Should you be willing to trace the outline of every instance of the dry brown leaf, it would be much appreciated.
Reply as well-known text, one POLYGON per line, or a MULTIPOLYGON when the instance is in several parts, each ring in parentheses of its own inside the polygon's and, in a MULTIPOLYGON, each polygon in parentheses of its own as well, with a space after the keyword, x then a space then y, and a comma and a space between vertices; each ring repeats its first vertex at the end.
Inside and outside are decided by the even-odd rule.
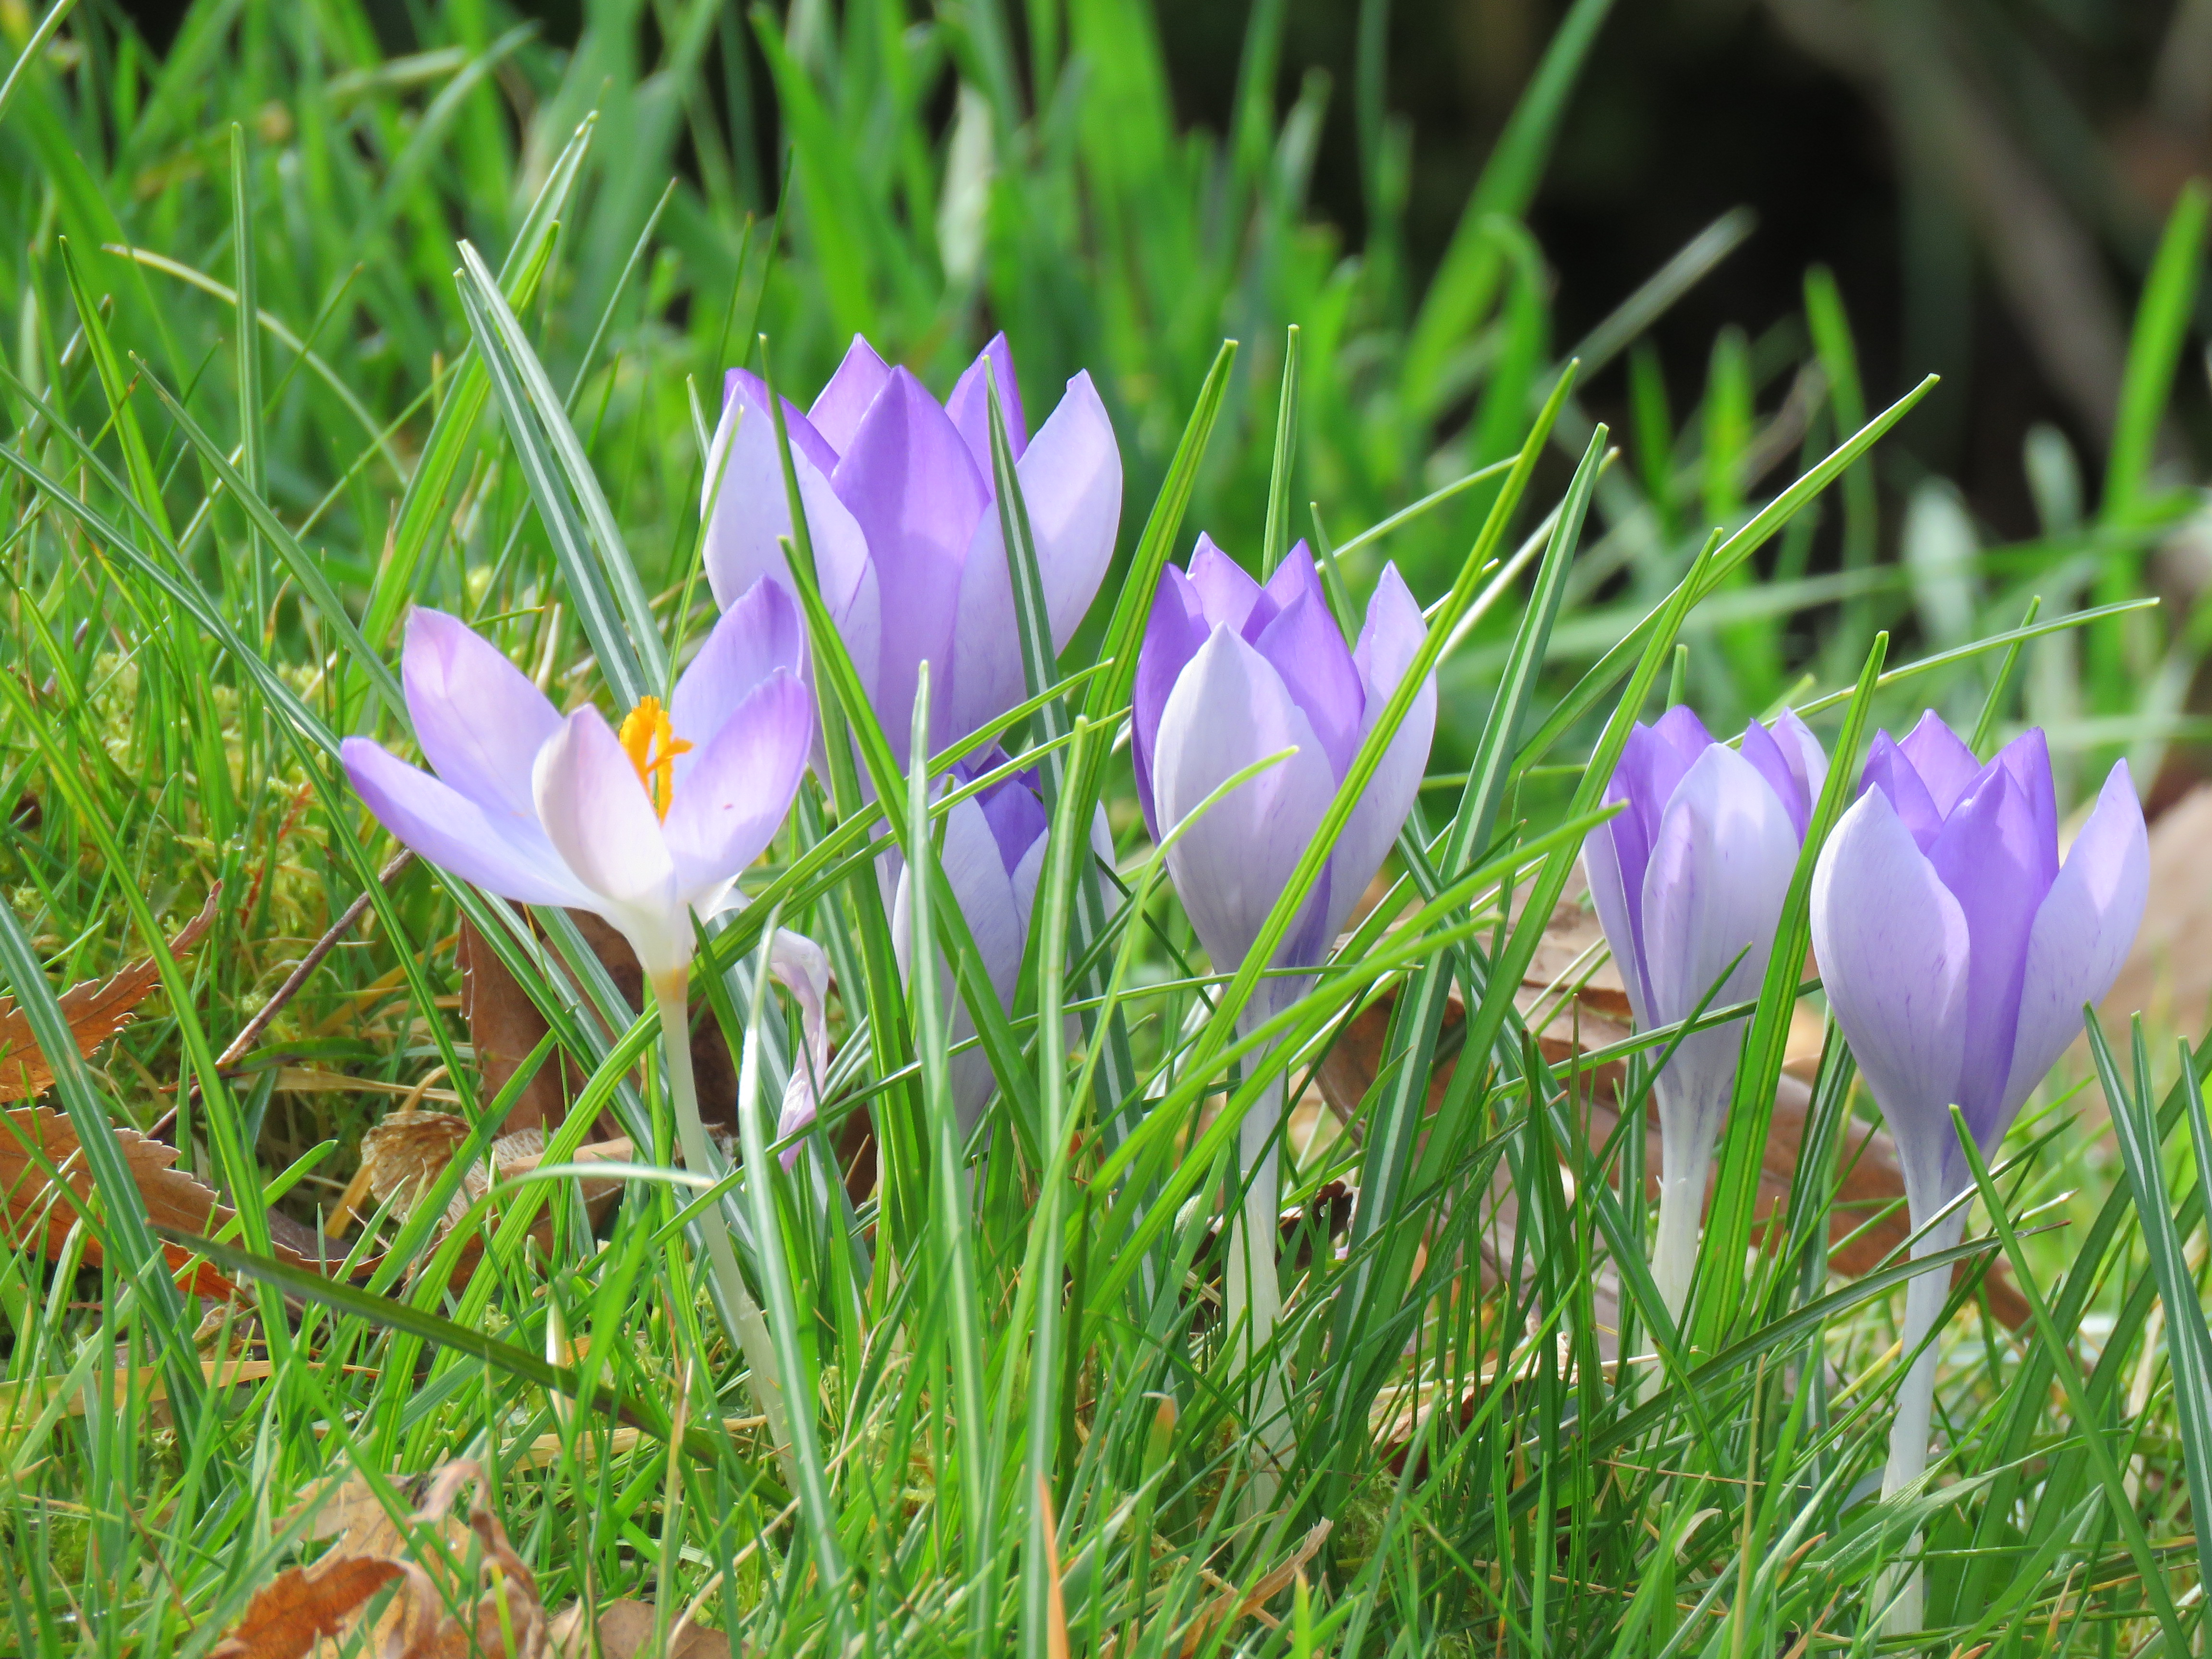
POLYGON ((337 1557, 286 1571, 253 1596, 238 1626, 214 1650, 210 1659, 302 1659, 351 1629, 365 1604, 382 1588, 402 1576, 403 1569, 394 1561, 370 1557, 337 1557))
POLYGON ((375 1589, 397 1578, 403 1583, 358 1649, 392 1659, 545 1659, 549 1627, 533 1575, 514 1553, 498 1519, 479 1504, 471 1505, 465 1528, 449 1514, 462 1491, 483 1486, 482 1468, 459 1459, 416 1481, 394 1482, 402 1494, 422 1493, 409 1527, 432 1530, 453 1558, 432 1549, 418 1560, 410 1551, 409 1537, 358 1478, 325 1482, 305 1501, 321 1506, 309 1536, 337 1532, 339 1543, 319 1563, 285 1573, 250 1603, 246 1618, 215 1651, 215 1659, 329 1659, 356 1638, 364 1606, 375 1589), (292 1605, 324 1578, 374 1583, 343 1606, 335 1594, 314 1604, 319 1622, 255 1623, 265 1598, 278 1597, 271 1605, 292 1605), (295 1645, 246 1645, 264 1628, 274 1629, 295 1645))
MULTIPOLYGON (((84 981, 64 992, 58 1000, 80 1054, 87 1057, 131 1020, 137 1006, 160 985, 158 968, 152 958, 131 963, 106 981, 84 981)), ((53 1074, 48 1057, 40 1049, 27 1018, 12 999, 0 999, 0 1103, 35 1097, 52 1084, 53 1074)), ((172 956, 181 956, 202 938, 215 917, 222 889, 219 882, 211 889, 203 910, 169 941, 172 956)))
MULTIPOLYGON (((580 1603, 572 1604, 553 1619, 549 1632, 553 1659, 591 1659, 595 1632, 598 1659, 633 1659, 653 1651, 657 1613, 652 1604, 622 1597, 598 1609, 587 1627, 586 1612, 580 1603)), ((671 1632, 665 1659, 730 1659, 731 1645, 725 1633, 678 1620, 671 1632)))
MULTIPOLYGON (((94 1182, 72 1123, 64 1113, 35 1105, 0 1112, 0 1228, 18 1247, 33 1243, 51 1259, 58 1257, 94 1182), (52 1164, 63 1176, 64 1188, 58 1191, 34 1152, 52 1164)), ((211 1235, 234 1218, 234 1212, 219 1201, 214 1190, 191 1175, 173 1168, 179 1150, 119 1126, 114 1132, 147 1218, 152 1224, 204 1236, 211 1235)), ((219 1298, 234 1293, 233 1282, 204 1261, 182 1282, 193 1294, 219 1298)), ((182 1271, 193 1258, 185 1249, 164 1243, 162 1250, 173 1270, 182 1271)), ((296 1252, 272 1242, 275 1257, 296 1267, 317 1267, 296 1252)), ((97 1264, 104 1259, 97 1240, 88 1236, 83 1250, 87 1261, 97 1264)))
POLYGON ((1205 1639, 1216 1627, 1259 1612, 1276 1595, 1289 1589, 1306 1564, 1311 1560, 1333 1529, 1333 1520, 1324 1518, 1309 1531, 1291 1557, 1259 1579, 1248 1593, 1231 1589, 1206 1604, 1186 1629, 1181 1651, 1185 1659, 1192 1659, 1205 1639))

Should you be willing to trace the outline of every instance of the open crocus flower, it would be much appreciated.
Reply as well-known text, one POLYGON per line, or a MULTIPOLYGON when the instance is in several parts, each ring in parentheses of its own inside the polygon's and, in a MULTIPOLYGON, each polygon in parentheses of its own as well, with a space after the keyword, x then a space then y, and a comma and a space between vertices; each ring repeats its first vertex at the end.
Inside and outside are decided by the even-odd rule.
MULTIPOLYGON (((905 368, 890 368, 860 337, 806 415, 785 401, 786 425, 824 599, 900 764, 906 764, 919 663, 933 663, 932 748, 970 732, 1027 696, 1012 586, 994 492, 985 375, 994 377, 1033 533, 1056 651, 1064 647, 1091 604, 1110 560, 1119 522, 1122 472, 1112 428, 1087 374, 1079 374, 1035 439, 1030 438, 1004 335, 993 339, 940 405, 905 368)), ((730 370, 702 498, 707 574, 718 600, 727 606, 759 580, 789 581, 779 539, 793 531, 767 389, 757 375, 730 370)))
POLYGON ((733 902, 737 876, 764 850, 782 823, 806 765, 815 729, 803 630, 795 602, 781 589, 763 583, 727 611, 678 681, 665 708, 648 696, 615 726, 588 705, 565 718, 513 664, 452 616, 418 607, 410 617, 402 665, 407 705, 432 776, 363 737, 347 739, 342 756, 355 787, 389 830, 429 861, 511 901, 592 910, 623 934, 655 982, 687 967, 693 951, 692 915, 708 917, 733 902))
MULTIPOLYGON (((1147 827, 1158 841, 1233 774, 1272 754, 1293 747, 1297 752, 1236 788, 1183 832, 1167 854, 1169 873, 1217 972, 1233 972, 1243 961, 1361 745, 1426 634, 1419 607, 1392 566, 1384 566, 1356 647, 1346 647, 1304 542, 1296 545, 1264 587, 1201 535, 1187 574, 1171 565, 1164 571, 1141 653, 1133 694, 1132 746, 1138 790, 1147 827)), ((1273 967, 1316 967, 1395 842, 1417 793, 1433 736, 1437 696, 1433 676, 1412 703, 1273 967)), ((1286 977, 1263 981, 1259 1000, 1271 1010, 1295 998, 1304 981, 1286 977)))
MULTIPOLYGON (((2125 762, 2116 763, 2063 864, 2048 749, 2040 730, 2027 731, 1986 765, 1931 711, 1901 743, 1881 735, 1871 748, 1862 796, 1840 821, 1820 855, 1811 894, 1812 934, 1826 998, 1898 1146, 1919 1255, 1948 1248, 1960 1237, 1965 1205, 1936 1223, 1937 1212, 1967 1189, 1972 1176, 1949 1113, 1958 1105, 1984 1154, 1992 1154, 2028 1096, 2082 1028, 2082 1010, 2109 991, 2137 931, 2147 898, 2148 855, 2145 824, 2125 762)), ((1908 1486, 1926 1468, 1936 1354, 1929 1343, 1901 1389, 1884 1493, 1908 1486)), ((1909 1354, 1929 1337, 1948 1294, 1948 1275, 1930 1271, 1911 1280, 1903 1343, 1909 1354)), ((1901 1599, 1893 1627, 1915 1630, 1919 1621, 1917 1580, 1901 1599)))
MULTIPOLYGON (((1786 709, 1769 728, 1753 720, 1747 728, 1741 751, 1715 741, 1692 710, 1677 706, 1653 726, 1634 727, 1604 798, 1626 808, 1589 835, 1583 850, 1595 908, 1626 985, 1637 1024, 1646 1030, 1754 996, 1767 969, 1773 938, 1827 763, 1816 738, 1786 709)), ((1652 1266, 1669 1315, 1680 1319, 1695 1268, 1698 1231, 1714 1150, 1735 1085, 1743 1028, 1732 1024, 1686 1036, 1654 1082, 1662 1133, 1662 1200, 1652 1266)))

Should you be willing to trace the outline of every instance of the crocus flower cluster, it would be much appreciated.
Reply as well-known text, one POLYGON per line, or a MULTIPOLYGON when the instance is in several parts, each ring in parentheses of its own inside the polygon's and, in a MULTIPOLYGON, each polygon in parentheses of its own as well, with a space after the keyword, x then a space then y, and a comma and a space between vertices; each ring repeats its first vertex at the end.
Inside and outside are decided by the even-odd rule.
MULTIPOLYGON (((1984 1156, 1992 1153, 2031 1092, 2082 1028, 2082 1011, 2110 990, 2137 931, 2147 898, 2148 861, 2146 827, 2125 762, 2116 763, 2063 862, 2049 754, 2043 732, 2031 729, 1986 764, 1932 711, 1900 742, 1881 734, 1872 746, 1861 794, 1822 849, 1812 890, 1811 930, 1825 993, 1898 1146, 1920 1255, 1957 1242, 1966 1206, 1937 1214, 1968 1189, 1971 1176, 1949 1109, 1956 1104, 1984 1156)), ((1911 1281, 1903 1341, 1906 1353, 1925 1346, 1902 1389, 1892 1432, 1886 1494, 1909 1486, 1925 1470, 1936 1356, 1930 1337, 1948 1293, 1948 1275, 1930 1271, 1911 1281)), ((1901 1595, 1894 1627, 1918 1627, 1917 1580, 1901 1595)))
MULTIPOLYGON (((1738 750, 1716 741, 1688 707, 1674 708, 1655 726, 1634 727, 1604 798, 1625 809, 1588 836, 1583 856, 1595 908, 1625 981, 1637 1025, 1650 1030, 1757 994, 1811 812, 1826 775, 1826 757, 1818 741, 1796 715, 1785 710, 1770 727, 1750 722, 1738 750)), ((1742 1027, 1718 1026, 1684 1036, 1654 1082, 1662 1133, 1662 1202, 1652 1267, 1669 1315, 1680 1319, 1694 1271, 1698 1232, 1712 1158, 1735 1081, 1742 1027)))
MULTIPOLYGON (((906 764, 919 664, 932 662, 931 743, 938 748, 976 729, 1027 695, 1013 597, 993 483, 986 376, 994 379, 1035 542, 1055 649, 1062 648, 1090 605, 1109 562, 1119 523, 1122 471, 1111 426, 1087 374, 1078 374, 1035 439, 1029 437, 1009 350, 1001 334, 972 363, 941 405, 907 368, 889 367, 866 341, 856 337, 838 370, 804 416, 787 400, 784 419, 823 598, 900 764, 906 764)), ((747 370, 730 370, 702 495, 706 568, 715 597, 726 607, 759 580, 790 581, 779 538, 792 535, 788 499, 765 384, 747 370)))

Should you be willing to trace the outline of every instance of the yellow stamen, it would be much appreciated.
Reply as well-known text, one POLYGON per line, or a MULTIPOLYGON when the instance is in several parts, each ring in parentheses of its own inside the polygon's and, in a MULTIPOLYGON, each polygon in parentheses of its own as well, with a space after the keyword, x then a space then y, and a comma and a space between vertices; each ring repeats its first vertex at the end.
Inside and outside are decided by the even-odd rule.
POLYGON ((676 736, 669 718, 658 698, 647 696, 625 717, 617 734, 660 818, 665 820, 672 798, 672 768, 677 757, 692 750, 694 744, 676 736))

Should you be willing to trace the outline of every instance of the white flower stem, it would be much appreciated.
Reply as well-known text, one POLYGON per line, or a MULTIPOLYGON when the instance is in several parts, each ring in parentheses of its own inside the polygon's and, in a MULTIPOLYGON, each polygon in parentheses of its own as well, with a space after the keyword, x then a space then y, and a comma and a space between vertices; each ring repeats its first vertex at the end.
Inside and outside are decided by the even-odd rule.
MULTIPOLYGON (((699 1220, 722 1319, 746 1358, 754 1395, 791 1489, 797 1490, 798 1476, 773 1340, 762 1311, 745 1285, 726 1224, 717 1207, 699 1220)), ((711 1151, 700 1111, 689 1040, 688 965, 653 975, 653 989, 661 1024, 668 1088, 684 1165, 696 1175, 708 1176, 714 1169, 711 1151)))
MULTIPOLYGON (((1228 1264, 1225 1310, 1229 1331, 1243 1330, 1243 1374, 1258 1384, 1259 1462, 1249 1494, 1252 1512, 1263 1514, 1273 1507, 1286 1432, 1279 1365, 1264 1357, 1280 1316, 1280 1292, 1276 1254, 1279 1235, 1279 1153, 1273 1139, 1282 1115, 1286 1079, 1279 1071, 1268 1074, 1261 1096, 1246 1115, 1239 1128, 1239 1163, 1246 1181, 1244 1200, 1232 1226, 1228 1264)), ((1274 1055, 1272 1047, 1251 1056, 1253 1068, 1267 1067, 1274 1055)), ((1239 1018, 1240 1032, 1261 1018, 1255 1012, 1239 1018)))
MULTIPOLYGON (((1937 1343, 1927 1340, 1935 1331, 1949 1294, 1951 1273, 1936 1268, 1909 1279, 1900 1352, 1908 1356, 1927 1341, 1902 1382, 1896 1399, 1881 1494, 1886 1502, 1919 1481, 1929 1464, 1933 1403, 1937 1367, 1937 1343)), ((1914 1635, 1923 1623, 1923 1570, 1916 1564, 1889 1568, 1877 1589, 1877 1602, 1897 1597, 1887 1615, 1887 1631, 1892 1635, 1914 1635)), ((1951 1247, 1961 1235, 1965 1218, 1963 1206, 1937 1224, 1913 1252, 1915 1258, 1951 1247)))

